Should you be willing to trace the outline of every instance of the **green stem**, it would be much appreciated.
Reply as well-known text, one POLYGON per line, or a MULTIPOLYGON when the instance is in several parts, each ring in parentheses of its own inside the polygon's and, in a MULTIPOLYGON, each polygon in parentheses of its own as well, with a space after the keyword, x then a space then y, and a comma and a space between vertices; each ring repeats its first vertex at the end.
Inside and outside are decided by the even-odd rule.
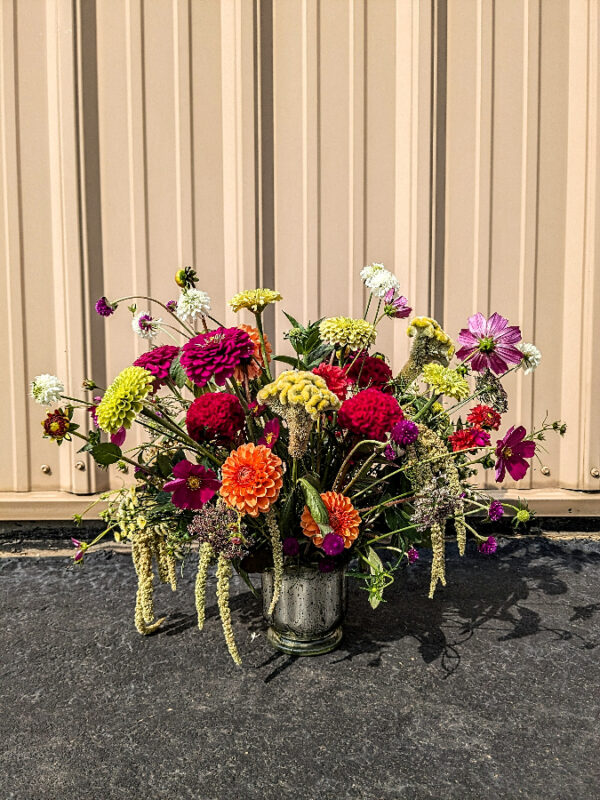
POLYGON ((366 320, 368 313, 372 300, 372 295, 370 292, 366 308, 363 317, 366 320))
POLYGON ((269 382, 273 381, 269 366, 266 348, 263 330, 262 319, 261 312, 257 312, 253 312, 256 320, 256 325, 259 335, 261 351, 264 366, 263 368, 269 382))
POLYGON ((155 413, 144 407, 141 413, 155 421, 159 426, 163 426, 167 428, 177 435, 181 441, 187 445, 189 449, 195 450, 213 462, 216 466, 220 468, 221 464, 217 458, 208 450, 185 434, 181 428, 169 420, 166 416, 158 417, 155 413))
POLYGON ((181 326, 193 337, 197 335, 195 331, 189 327, 172 311, 163 303, 160 301, 148 296, 137 296, 126 296, 114 301, 116 304, 132 299, 144 299, 155 303, 163 308, 178 321, 181 326))
POLYGON ((427 411, 431 409, 435 402, 439 401, 440 394, 436 394, 434 393, 428 401, 413 418, 415 422, 424 415, 427 411))

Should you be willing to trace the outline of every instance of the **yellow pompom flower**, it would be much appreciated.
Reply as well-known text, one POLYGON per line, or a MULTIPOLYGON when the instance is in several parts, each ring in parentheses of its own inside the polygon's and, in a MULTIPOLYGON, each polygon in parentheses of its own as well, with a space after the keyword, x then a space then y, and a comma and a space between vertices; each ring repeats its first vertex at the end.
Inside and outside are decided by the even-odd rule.
POLYGON ((321 339, 324 343, 335 346, 348 347, 358 350, 366 349, 375 342, 376 336, 375 326, 363 319, 355 319, 347 317, 334 317, 323 320, 319 327, 321 339))
POLYGON ((133 421, 142 408, 143 401, 152 388, 154 377, 150 372, 140 367, 131 366, 124 369, 107 389, 96 411, 98 424, 101 429, 109 433, 117 433, 121 427, 130 428, 133 421))
POLYGON ((283 296, 278 292, 270 289, 262 288, 244 291, 237 294, 227 302, 235 313, 245 307, 255 313, 261 312, 269 304, 281 300, 283 296))
POLYGON ((469 386, 466 380, 454 370, 436 363, 428 363, 423 369, 423 378, 426 383, 429 384, 436 393, 445 395, 453 398, 459 401, 468 398, 471 393, 469 386))
POLYGON ((445 354, 449 358, 454 354, 454 345, 451 339, 443 330, 437 321, 429 317, 416 317, 411 320, 407 329, 407 336, 412 337, 420 335, 435 340, 444 346, 445 354))
POLYGON ((301 406, 315 421, 321 412, 336 410, 340 407, 340 400, 329 390, 325 381, 322 377, 307 371, 288 370, 283 372, 272 382, 258 392, 257 399, 259 403, 271 405, 275 402, 282 406, 293 405, 301 406))

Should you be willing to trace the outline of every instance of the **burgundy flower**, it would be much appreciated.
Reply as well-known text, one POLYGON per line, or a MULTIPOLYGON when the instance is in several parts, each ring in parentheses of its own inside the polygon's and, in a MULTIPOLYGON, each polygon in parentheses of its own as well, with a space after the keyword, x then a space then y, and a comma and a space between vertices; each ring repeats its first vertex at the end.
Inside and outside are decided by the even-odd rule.
POLYGON ((394 297, 396 291, 391 287, 384 296, 384 311, 386 315, 395 318, 405 318, 409 316, 412 310, 412 308, 407 305, 407 298, 403 296, 394 297))
POLYGON ((133 366, 142 367, 151 373, 155 378, 154 384, 156 388, 165 383, 169 376, 169 371, 173 361, 179 353, 179 348, 172 345, 163 345, 150 350, 140 356, 134 361, 133 366))
POLYGON ((345 545, 344 538, 336 533, 327 533, 324 538, 321 546, 326 555, 331 556, 336 556, 343 552, 345 545))
POLYGON ((508 320, 495 312, 487 319, 479 312, 468 319, 468 329, 462 329, 459 334, 458 340, 463 346, 456 353, 457 358, 464 360, 471 357, 471 366, 475 371, 480 372, 489 369, 496 374, 500 374, 506 371, 509 363, 521 363, 523 356, 522 352, 516 348, 515 344, 521 340, 521 332, 519 326, 508 326, 508 320))
POLYGON ((490 504, 488 511, 488 516, 491 521, 498 521, 502 517, 504 513, 504 509, 500 501, 494 499, 490 504))
POLYGON ((190 379, 198 386, 205 386, 212 378, 218 386, 224 385, 225 381, 232 376, 236 368, 249 363, 254 353, 254 344, 248 333, 239 328, 225 328, 221 327, 216 330, 201 334, 193 338, 183 346, 180 361, 183 368, 190 379))
POLYGON ((353 433, 366 438, 383 441, 386 435, 396 423, 403 419, 403 413, 396 399, 392 396, 383 392, 376 388, 368 388, 349 398, 343 402, 338 414, 338 421, 341 428, 348 429, 353 433))
POLYGON ((419 554, 417 550, 413 547, 411 545, 407 551, 407 556, 409 564, 412 564, 416 562, 419 558, 419 554))
POLYGON ((402 447, 405 447, 415 442, 418 438, 419 432, 417 424, 410 420, 403 419, 392 428, 391 435, 392 440, 398 445, 402 447))
POLYGON ((270 420, 265 424, 262 437, 258 440, 257 444, 266 446, 271 450, 279 438, 280 428, 279 419, 275 418, 270 420))
POLYGON ((173 468, 174 479, 165 483, 162 487, 164 491, 172 492, 172 503, 179 508, 198 510, 215 495, 221 485, 214 472, 201 465, 194 464, 184 459, 176 464, 173 468))
POLYGON ((480 552, 486 555, 490 555, 496 552, 497 548, 497 542, 494 536, 489 536, 486 540, 480 543, 478 548, 480 552))
POLYGON ((111 316, 115 311, 118 305, 109 303, 106 297, 102 296, 97 301, 95 305, 95 309, 98 314, 105 317, 111 316))
POLYGON ((393 377, 392 371, 388 365, 383 359, 369 355, 365 352, 355 357, 349 365, 343 369, 350 380, 361 388, 371 386, 379 388, 383 388, 393 377))
POLYGON ((523 441, 527 430, 522 426, 516 427, 512 426, 503 439, 497 441, 495 454, 497 459, 495 470, 495 478, 498 483, 503 482, 507 470, 513 480, 518 481, 524 477, 530 465, 526 460, 534 456, 536 448, 535 441, 523 441))
POLYGON ((229 443, 233 441, 244 427, 245 417, 241 404, 235 395, 225 392, 209 392, 195 399, 188 409, 186 416, 186 427, 191 438, 198 442, 209 440, 215 440, 219 443, 229 443))
POLYGON ((294 537, 286 537, 282 543, 283 552, 285 556, 289 557, 293 557, 298 555, 300 547, 298 539, 294 537))

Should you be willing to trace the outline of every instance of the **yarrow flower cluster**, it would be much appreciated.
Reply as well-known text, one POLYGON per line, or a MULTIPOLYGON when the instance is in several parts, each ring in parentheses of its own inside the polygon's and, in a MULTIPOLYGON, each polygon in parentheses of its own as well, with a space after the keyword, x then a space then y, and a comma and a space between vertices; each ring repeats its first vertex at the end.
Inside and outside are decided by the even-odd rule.
POLYGON ((194 516, 188 527, 189 532, 199 543, 206 543, 210 545, 215 554, 221 555, 230 560, 235 558, 240 559, 247 555, 254 540, 248 534, 246 526, 242 524, 238 513, 221 502, 216 505, 204 505, 198 514, 194 516))
POLYGON ((332 317, 322 321, 319 327, 321 339, 324 343, 334 346, 345 347, 350 347, 355 350, 367 350, 375 341, 377 335, 375 326, 363 319, 355 319, 347 317, 332 317))
POLYGON ((249 335, 239 328, 225 328, 221 327, 207 333, 200 334, 184 344, 180 358, 180 363, 190 380, 199 387, 204 387, 211 379, 219 386, 223 386, 227 379, 233 376, 236 369, 251 360, 254 350, 254 345, 249 335))
POLYGON ((184 321, 191 320, 205 315, 211 310, 211 297, 205 292, 192 287, 183 289, 177 302, 176 309, 176 313, 179 318, 184 321))
POLYGON ((380 263, 373 263, 363 268, 360 273, 360 276, 366 286, 375 297, 382 298, 390 291, 394 292, 399 290, 400 285, 398 279, 380 263))
POLYGON ((383 441, 394 425, 403 418, 403 413, 397 401, 394 397, 375 388, 370 388, 362 391, 344 401, 338 413, 338 421, 341 427, 346 429, 357 435, 361 435, 366 438, 383 441))
POLYGON ((49 406, 59 401, 65 389, 64 385, 56 376, 44 373, 35 377, 31 384, 30 393, 31 397, 40 405, 49 406))
POLYGON ((110 433, 117 433, 121 427, 129 429, 133 421, 142 408, 144 400, 153 387, 154 377, 149 371, 137 366, 132 366, 124 369, 108 388, 96 410, 98 424, 101 429, 110 433))

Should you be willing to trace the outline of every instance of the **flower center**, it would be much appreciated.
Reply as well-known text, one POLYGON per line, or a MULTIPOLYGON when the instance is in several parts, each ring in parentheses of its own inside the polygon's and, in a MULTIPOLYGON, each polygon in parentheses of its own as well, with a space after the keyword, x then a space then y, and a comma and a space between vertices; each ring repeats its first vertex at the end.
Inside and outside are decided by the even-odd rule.
POLYGON ((510 447, 506 447, 505 449, 504 447, 503 456, 505 458, 511 458, 513 454, 512 450, 510 447))
POLYGON ((255 469, 250 466, 241 466, 236 475, 237 483, 241 485, 246 486, 254 482, 255 476, 255 469))
POLYGON ((478 349, 482 352, 492 352, 495 347, 495 340, 491 337, 484 337, 479 340, 479 344, 478 349))
POLYGON ((186 485, 189 490, 193 491, 197 491, 201 486, 201 481, 199 477, 193 475, 186 478, 186 485))

